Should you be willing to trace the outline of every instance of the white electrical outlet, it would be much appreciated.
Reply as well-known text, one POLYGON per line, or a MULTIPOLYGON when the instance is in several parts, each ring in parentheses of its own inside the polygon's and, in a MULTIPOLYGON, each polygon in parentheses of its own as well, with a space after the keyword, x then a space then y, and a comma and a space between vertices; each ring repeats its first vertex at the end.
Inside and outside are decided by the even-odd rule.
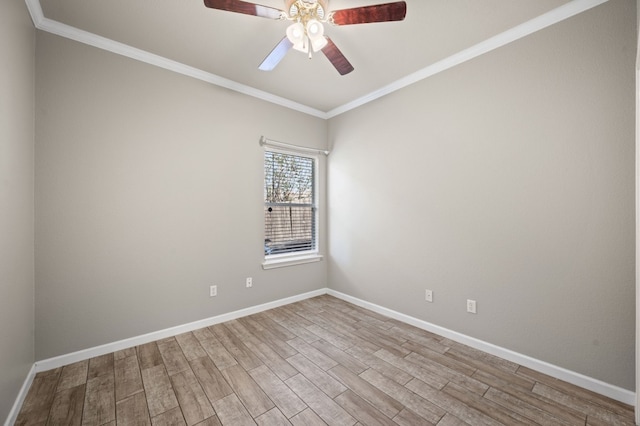
POLYGON ((476 314, 477 312, 476 302, 475 300, 467 299, 467 312, 470 313, 476 314))
POLYGON ((252 277, 247 277, 246 280, 246 286, 247 288, 251 288, 252 286, 252 277))
POLYGON ((214 297, 217 296, 217 285, 214 285, 210 286, 210 297, 214 297))
POLYGON ((425 300, 428 302, 433 302, 433 292, 434 291, 426 289, 428 290, 425 290, 425 300))

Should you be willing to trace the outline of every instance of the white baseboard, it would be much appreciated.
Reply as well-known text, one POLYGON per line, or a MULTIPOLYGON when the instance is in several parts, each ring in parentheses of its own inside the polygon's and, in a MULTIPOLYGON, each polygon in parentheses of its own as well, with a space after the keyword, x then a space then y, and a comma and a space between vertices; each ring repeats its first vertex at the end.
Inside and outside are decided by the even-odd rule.
POLYGON ((16 420, 20 410, 25 400, 29 390, 33 382, 36 372, 34 364, 31 368, 26 378, 10 411, 5 421, 4 426, 13 426, 16 420))
POLYGON ((600 394, 632 406, 636 404, 636 393, 572 371, 510 350, 445 328, 351 296, 329 289, 328 294, 353 304, 392 318, 461 343, 482 351, 516 363, 523 366, 600 394))
POLYGON ((36 372, 45 371, 113 352, 188 332, 220 323, 250 315, 327 293, 327 289, 323 288, 318 290, 242 309, 213 317, 158 331, 79 351, 35 362, 35 368, 36 372))

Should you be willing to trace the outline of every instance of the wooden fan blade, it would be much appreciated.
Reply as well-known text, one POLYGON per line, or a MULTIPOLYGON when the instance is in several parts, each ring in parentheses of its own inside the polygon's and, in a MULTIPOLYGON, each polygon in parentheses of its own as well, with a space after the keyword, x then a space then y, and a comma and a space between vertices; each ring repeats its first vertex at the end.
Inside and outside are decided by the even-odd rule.
POLYGON ((289 50, 294 46, 289 39, 285 36, 275 47, 263 61, 260 65, 258 69, 265 71, 270 71, 274 69, 285 56, 289 50))
POLYGON ((345 75, 349 73, 355 69, 329 37, 326 38, 328 42, 326 46, 321 50, 327 58, 333 65, 339 73, 341 75, 345 75))
POLYGON ((278 9, 239 0, 204 0, 205 7, 239 13, 257 16, 273 19, 279 19, 283 16, 284 12, 278 9))
POLYGON ((397 2, 346 9, 333 11, 330 16, 330 21, 336 25, 346 25, 378 22, 399 21, 404 20, 406 15, 406 1, 397 2))

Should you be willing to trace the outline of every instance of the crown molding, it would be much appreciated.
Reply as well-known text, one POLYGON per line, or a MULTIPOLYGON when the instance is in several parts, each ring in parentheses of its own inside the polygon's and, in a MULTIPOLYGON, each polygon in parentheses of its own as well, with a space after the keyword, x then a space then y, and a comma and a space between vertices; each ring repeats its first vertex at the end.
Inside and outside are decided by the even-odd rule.
POLYGON ((39 0, 25 0, 28 9, 35 27, 40 30, 47 32, 152 65, 250 96, 290 109, 326 120, 332 118, 463 63, 595 7, 610 0, 573 0, 557 8, 426 67, 359 98, 326 112, 222 77, 202 70, 98 35, 46 18, 43 13, 39 0))
POLYGON ((313 116, 327 120, 326 112, 278 96, 199 69, 132 46, 73 27, 45 17, 42 10, 39 0, 25 0, 35 26, 37 29, 85 44, 120 55, 174 72, 259 99, 313 116))

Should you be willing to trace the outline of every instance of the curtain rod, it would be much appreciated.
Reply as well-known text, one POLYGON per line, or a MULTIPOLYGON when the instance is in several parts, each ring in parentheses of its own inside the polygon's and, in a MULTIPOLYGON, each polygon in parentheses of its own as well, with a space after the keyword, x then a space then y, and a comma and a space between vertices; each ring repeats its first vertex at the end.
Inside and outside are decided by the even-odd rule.
POLYGON ((261 135, 259 142, 261 146, 269 146, 277 148, 282 148, 289 149, 317 154, 329 155, 330 151, 304 147, 277 141, 268 139, 261 135))

